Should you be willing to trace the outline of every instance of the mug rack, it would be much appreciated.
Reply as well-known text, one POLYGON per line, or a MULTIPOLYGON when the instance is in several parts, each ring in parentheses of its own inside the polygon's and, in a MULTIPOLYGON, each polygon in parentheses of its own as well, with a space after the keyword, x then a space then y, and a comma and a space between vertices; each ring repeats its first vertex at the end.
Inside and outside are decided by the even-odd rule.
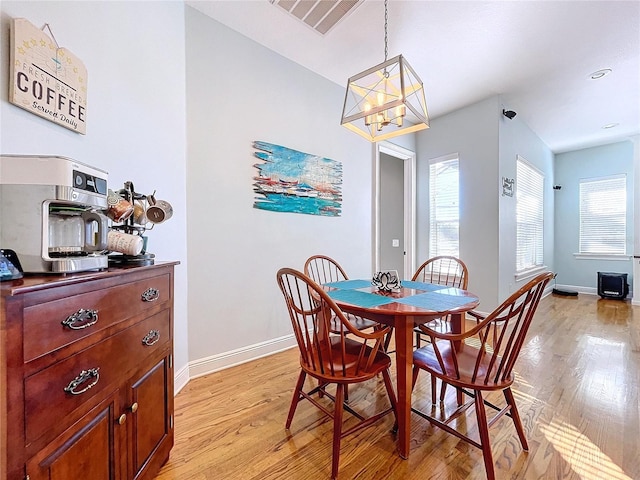
MULTIPOLYGON (((142 236, 143 240, 143 247, 142 252, 138 255, 129 255, 118 253, 109 255, 109 264, 113 266, 124 265, 150 265, 154 264, 155 255, 146 251, 147 245, 147 238, 143 234, 148 230, 152 230, 155 225, 154 223, 149 227, 135 222, 133 213, 122 223, 118 225, 114 225, 110 228, 129 234, 142 236)), ((142 201, 146 203, 147 195, 141 194, 135 191, 134 184, 130 181, 124 182, 124 188, 117 191, 120 196, 135 206, 135 200, 142 201)))

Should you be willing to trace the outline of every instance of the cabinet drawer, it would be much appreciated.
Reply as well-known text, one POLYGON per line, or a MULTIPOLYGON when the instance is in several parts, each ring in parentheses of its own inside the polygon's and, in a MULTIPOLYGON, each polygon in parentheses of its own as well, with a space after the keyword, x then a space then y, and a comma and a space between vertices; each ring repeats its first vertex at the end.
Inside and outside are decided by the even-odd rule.
POLYGON ((37 439, 45 433, 53 436, 91 408, 107 393, 118 385, 127 373, 141 366, 144 359, 154 352, 164 348, 172 339, 170 310, 164 310, 100 342, 25 379, 25 427, 27 444, 37 439), (71 414, 77 410, 77 415, 71 414))
POLYGON ((170 276, 166 274, 141 280, 59 299, 24 308, 24 361, 27 362, 139 314, 155 304, 159 304, 171 299, 170 276))

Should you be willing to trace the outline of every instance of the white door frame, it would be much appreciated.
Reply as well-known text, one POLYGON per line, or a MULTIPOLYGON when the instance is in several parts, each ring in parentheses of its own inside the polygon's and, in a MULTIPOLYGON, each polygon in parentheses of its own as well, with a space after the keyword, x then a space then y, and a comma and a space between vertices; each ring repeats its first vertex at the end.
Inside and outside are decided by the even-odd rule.
POLYGON ((416 186, 416 156, 415 152, 386 141, 375 143, 373 163, 373 221, 373 247, 372 272, 378 272, 380 267, 380 183, 380 154, 383 153, 397 158, 404 161, 404 252, 404 278, 410 278, 413 274, 415 267, 415 256, 416 202, 415 198, 416 186))

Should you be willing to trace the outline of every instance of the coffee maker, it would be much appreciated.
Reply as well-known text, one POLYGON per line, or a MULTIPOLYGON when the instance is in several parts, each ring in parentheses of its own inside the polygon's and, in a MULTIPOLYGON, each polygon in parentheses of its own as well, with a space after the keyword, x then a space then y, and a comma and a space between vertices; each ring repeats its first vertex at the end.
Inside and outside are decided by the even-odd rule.
POLYGON ((108 257, 105 253, 109 227, 108 218, 101 213, 107 206, 107 185, 108 173, 65 157, 55 156, 1 155, 0 160, 0 248, 11 249, 16 253, 25 273, 64 273, 103 269, 108 267, 108 257))

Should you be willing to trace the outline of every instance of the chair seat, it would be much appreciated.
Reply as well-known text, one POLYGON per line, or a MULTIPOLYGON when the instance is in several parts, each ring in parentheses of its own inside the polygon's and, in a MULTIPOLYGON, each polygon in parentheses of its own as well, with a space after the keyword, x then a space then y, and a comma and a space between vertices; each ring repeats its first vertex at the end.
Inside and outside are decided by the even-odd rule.
MULTIPOLYGON (((452 385, 476 390, 501 390, 511 385, 515 379, 512 373, 508 378, 495 380, 495 375, 490 376, 490 380, 486 384, 484 380, 490 366, 491 354, 484 354, 480 361, 474 377, 474 372, 479 354, 479 349, 463 343, 454 355, 450 341, 438 341, 438 347, 444 367, 444 371, 436 355, 433 345, 429 344, 414 351, 413 356, 413 363, 418 367, 425 370, 452 385)), ((494 363, 493 368, 495 369, 499 361, 494 363)))
POLYGON ((372 350, 367 345, 363 356, 363 346, 361 342, 346 337, 342 339, 338 336, 333 336, 331 340, 331 351, 327 352, 327 348, 315 349, 311 352, 313 359, 307 362, 301 361, 301 367, 311 376, 327 381, 338 383, 358 383, 374 377, 391 366, 391 358, 381 350, 376 353, 370 366, 364 365, 372 350), (331 364, 344 366, 339 371, 331 371, 331 364), (312 364, 315 368, 307 366, 312 364))

